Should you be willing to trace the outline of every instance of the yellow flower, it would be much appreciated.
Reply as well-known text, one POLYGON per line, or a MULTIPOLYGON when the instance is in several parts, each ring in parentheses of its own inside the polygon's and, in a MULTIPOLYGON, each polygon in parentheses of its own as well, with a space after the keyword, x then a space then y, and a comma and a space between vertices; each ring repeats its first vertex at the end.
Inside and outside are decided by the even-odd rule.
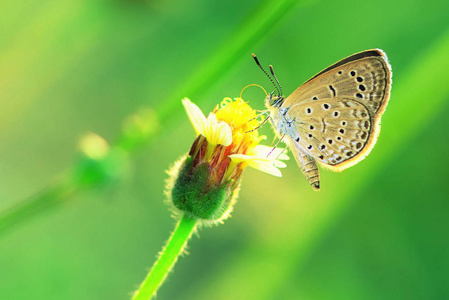
POLYGON ((266 137, 259 135, 257 129, 260 125, 256 111, 240 98, 234 99, 226 98, 206 117, 199 108, 188 99, 184 99, 182 102, 197 134, 189 153, 176 173, 176 179, 168 194, 176 208, 196 218, 211 221, 220 221, 228 216, 235 201, 240 184, 242 172, 248 166, 279 177, 281 173, 279 169, 287 166, 280 160, 285 160, 289 157, 282 153, 284 149, 274 148, 258 144, 266 137))
POLYGON ((225 153, 220 153, 222 158, 229 157, 231 161, 227 174, 231 173, 238 163, 243 163, 242 168, 249 166, 278 177, 282 177, 279 168, 284 168, 286 165, 281 160, 288 160, 288 156, 282 153, 284 149, 276 148, 260 145, 258 143, 266 137, 259 136, 256 128, 261 124, 257 119, 257 112, 240 98, 233 100, 230 98, 225 98, 221 104, 215 108, 213 112, 206 118, 200 109, 188 99, 184 98, 183 104, 197 134, 203 136, 208 143, 212 151, 219 145, 228 146, 224 149, 220 149, 225 153))

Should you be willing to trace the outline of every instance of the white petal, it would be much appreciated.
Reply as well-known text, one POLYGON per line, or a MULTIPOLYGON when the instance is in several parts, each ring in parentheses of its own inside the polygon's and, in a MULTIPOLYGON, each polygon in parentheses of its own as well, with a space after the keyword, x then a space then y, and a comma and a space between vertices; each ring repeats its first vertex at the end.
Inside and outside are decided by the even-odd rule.
POLYGON ((280 170, 274 166, 273 161, 252 160, 251 160, 247 161, 248 165, 254 168, 259 170, 277 177, 281 177, 282 175, 280 170))
POLYGON ((283 162, 278 160, 276 160, 273 162, 275 167, 280 168, 286 168, 287 165, 283 162))
POLYGON ((229 146, 232 142, 232 131, 230 127, 226 122, 218 121, 214 113, 210 113, 207 119, 198 106, 197 106, 185 97, 182 101, 190 120, 197 134, 200 134, 205 137, 210 144, 215 145, 221 144, 219 145, 229 146))
POLYGON ((231 158, 234 162, 239 163, 240 163, 240 162, 249 160, 253 158, 254 157, 243 154, 232 154, 227 157, 231 158))
POLYGON ((221 139, 219 142, 219 144, 226 146, 227 146, 231 145, 232 141, 232 131, 230 127, 227 123, 223 122, 221 122, 221 123, 219 126, 219 134, 221 138, 221 139))
POLYGON ((206 130, 204 135, 209 143, 215 145, 221 144, 219 145, 229 146, 232 142, 232 131, 230 127, 226 122, 218 121, 214 113, 210 113, 207 119, 206 126, 206 130))
POLYGON ((187 98, 184 98, 182 101, 183 104, 190 120, 194 128, 196 133, 205 136, 206 118, 199 107, 193 103, 187 98))
POLYGON ((264 157, 266 158, 267 156, 273 160, 277 159, 278 160, 290 160, 289 156, 282 152, 286 149, 282 148, 275 148, 273 151, 273 147, 271 147, 263 145, 257 145, 255 148, 254 153, 255 151, 254 155, 258 157, 264 157))
POLYGON ((265 158, 258 158, 254 156, 251 156, 243 154, 233 154, 228 156, 236 163, 245 162, 250 166, 254 168, 259 170, 277 177, 282 177, 280 170, 278 170, 278 167, 285 167, 286 165, 282 162, 269 159, 265 158))

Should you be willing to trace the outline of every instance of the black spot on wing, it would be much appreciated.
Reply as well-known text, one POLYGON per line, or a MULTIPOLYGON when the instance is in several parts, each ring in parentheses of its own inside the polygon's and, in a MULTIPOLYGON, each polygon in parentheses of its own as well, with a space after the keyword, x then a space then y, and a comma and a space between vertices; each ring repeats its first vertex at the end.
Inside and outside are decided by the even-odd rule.
POLYGON ((336 92, 333 86, 331 85, 329 85, 329 88, 333 95, 334 98, 336 96, 336 92))

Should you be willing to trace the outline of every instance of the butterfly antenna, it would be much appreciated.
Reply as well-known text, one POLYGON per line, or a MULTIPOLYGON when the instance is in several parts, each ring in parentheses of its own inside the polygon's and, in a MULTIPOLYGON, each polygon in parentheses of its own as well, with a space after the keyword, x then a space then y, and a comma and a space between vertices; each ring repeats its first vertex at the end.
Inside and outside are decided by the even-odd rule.
POLYGON ((261 65, 255 54, 252 54, 252 56, 254 59, 256 63, 259 67, 265 74, 270 80, 273 84, 278 94, 281 95, 278 87, 275 83, 273 79, 269 75, 261 65))
POLYGON ((282 97, 283 93, 282 86, 281 86, 279 81, 276 76, 274 72, 274 70, 272 65, 269 65, 270 71, 275 80, 279 87, 281 94, 280 94, 282 97))

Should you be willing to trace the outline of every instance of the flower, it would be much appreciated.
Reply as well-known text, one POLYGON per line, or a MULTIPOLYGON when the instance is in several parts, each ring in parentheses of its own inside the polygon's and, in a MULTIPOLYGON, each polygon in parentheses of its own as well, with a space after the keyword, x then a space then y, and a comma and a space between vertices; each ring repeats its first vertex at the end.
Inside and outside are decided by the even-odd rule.
POLYGON ((259 135, 257 129, 261 124, 256 111, 240 98, 233 99, 226 98, 206 117, 198 107, 187 98, 182 101, 197 135, 188 155, 180 165, 177 172, 172 172, 176 178, 172 187, 168 193, 174 205, 180 210, 198 219, 213 221, 220 221, 228 217, 237 196, 243 170, 248 166, 279 177, 282 175, 279 169, 287 166, 281 161, 289 158, 281 149, 261 145, 258 143, 266 137, 259 135))
MULTIPOLYGON (((240 98, 235 99, 234 101, 230 98, 225 98, 221 104, 221 108, 216 107, 213 112, 206 118, 200 109, 188 99, 184 98, 183 104, 196 132, 206 138, 212 151, 218 144, 231 148, 226 151, 233 164, 230 167, 231 170, 237 164, 242 162, 254 168, 278 177, 282 177, 279 168, 283 168, 287 165, 280 161, 289 159, 287 155, 283 154, 284 149, 270 147, 257 144, 266 136, 258 137, 258 133, 256 129, 260 124, 256 117, 257 113, 246 103, 240 98)), ((230 169, 228 173, 232 173, 230 169)))

